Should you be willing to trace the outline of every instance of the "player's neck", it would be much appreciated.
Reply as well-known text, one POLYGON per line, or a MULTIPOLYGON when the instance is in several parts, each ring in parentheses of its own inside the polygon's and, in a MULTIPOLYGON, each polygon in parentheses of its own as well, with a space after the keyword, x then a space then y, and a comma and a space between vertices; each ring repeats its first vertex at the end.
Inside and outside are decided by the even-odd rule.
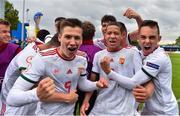
POLYGON ((76 57, 74 56, 69 56, 69 57, 61 50, 59 49, 61 48, 57 48, 57 52, 60 57, 65 60, 70 61, 74 59, 76 57))

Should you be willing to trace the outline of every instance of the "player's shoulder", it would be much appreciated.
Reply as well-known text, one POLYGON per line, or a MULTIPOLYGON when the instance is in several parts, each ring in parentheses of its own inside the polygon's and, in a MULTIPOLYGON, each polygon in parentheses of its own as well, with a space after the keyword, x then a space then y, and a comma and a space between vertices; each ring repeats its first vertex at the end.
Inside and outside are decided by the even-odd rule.
POLYGON ((30 43, 21 51, 34 51, 38 52, 39 50, 38 46, 33 42, 31 43, 30 43))
POLYGON ((75 60, 81 60, 79 61, 83 60, 81 61, 87 61, 86 57, 80 55, 76 55, 75 60))
POLYGON ((129 46, 124 47, 124 49, 130 49, 128 50, 138 51, 139 52, 138 48, 137 47, 132 45, 127 45, 129 46))
POLYGON ((155 58, 163 60, 169 57, 169 56, 165 51, 163 48, 159 47, 157 49, 153 51, 153 52, 150 56, 155 58))
POLYGON ((128 53, 135 54, 139 54, 140 55, 141 54, 139 49, 135 46, 130 45, 128 46, 123 48, 123 50, 124 50, 128 53))
POLYGON ((40 56, 45 57, 49 57, 53 56, 57 54, 57 49, 55 48, 51 48, 49 49, 43 50, 39 52, 40 56))
POLYGON ((147 60, 150 61, 154 62, 155 63, 163 65, 164 64, 170 64, 171 61, 170 60, 169 54, 168 56, 167 54, 163 48, 158 47, 155 51, 154 49, 154 52, 149 55, 148 54, 147 60))

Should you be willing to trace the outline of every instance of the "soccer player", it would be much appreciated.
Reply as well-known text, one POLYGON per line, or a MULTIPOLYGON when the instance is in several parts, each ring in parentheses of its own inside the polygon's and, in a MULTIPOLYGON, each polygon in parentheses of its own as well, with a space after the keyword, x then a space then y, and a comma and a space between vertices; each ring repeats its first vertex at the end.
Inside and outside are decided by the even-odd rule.
POLYGON ((93 39, 94 46, 95 45, 101 49, 104 50, 102 49, 106 49, 106 45, 104 43, 104 35, 106 31, 106 26, 107 28, 108 23, 112 22, 116 22, 116 18, 112 15, 104 15, 101 19, 101 29, 103 37, 101 38, 99 38, 93 39))
MULTIPOLYGON (((112 15, 104 15, 101 20, 101 29, 103 36, 102 38, 98 38, 93 40, 94 44, 102 49, 105 49, 106 47, 104 40, 104 34, 105 34, 108 23, 112 22, 116 22, 116 18, 112 15)), ((130 8, 129 8, 124 12, 123 16, 124 16, 130 19, 135 19, 137 23, 138 27, 139 27, 139 26, 142 22, 143 20, 139 14, 134 10, 130 8)), ((132 40, 136 40, 138 36, 138 30, 134 31, 130 33, 128 33, 128 37, 126 33, 126 38, 124 38, 120 41, 122 41, 121 43, 122 47, 126 47, 130 45, 130 43, 132 40)))
MULTIPOLYGON (((102 77, 103 78, 107 79, 106 75, 101 68, 100 63, 102 58, 106 56, 108 56, 112 57, 111 64, 110 64, 114 71, 122 74, 125 75, 133 76, 135 72, 139 70, 141 66, 141 59, 137 50, 133 48, 129 47, 128 48, 124 48, 121 46, 121 42, 123 38, 122 33, 123 32, 121 23, 114 22, 107 24, 107 27, 105 35, 105 42, 107 47, 108 48, 96 53, 93 61, 93 65, 91 77, 95 77, 99 75, 101 81, 102 77)), ((137 112, 135 105, 135 100, 131 91, 127 90, 119 85, 115 80, 109 79, 108 83, 108 87, 103 89, 98 90, 98 94, 93 108, 90 113, 90 115, 135 115, 137 112), (131 104, 129 105, 126 104, 131 104)), ((82 112, 81 113, 82 115, 86 115, 82 112)))
POLYGON ((14 58, 13 59, 9 65, 6 71, 3 84, 2 87, 2 91, 1 95, 3 104, 3 108, 1 114, 3 114, 5 110, 6 111, 5 114, 8 115, 8 114, 13 115, 33 115, 36 108, 36 103, 29 105, 31 104, 25 105, 27 106, 19 107, 7 106, 7 111, 6 108, 6 99, 9 92, 12 87, 19 76, 20 76, 22 70, 23 71, 27 71, 26 69, 31 66, 31 63, 32 59, 39 51, 60 46, 60 44, 57 38, 53 37, 47 44, 39 44, 34 42, 29 44, 14 58))
POLYGON ((61 41, 61 46, 54 50, 45 51, 37 55, 33 58, 31 67, 18 78, 13 87, 10 91, 7 98, 7 104, 14 106, 19 106, 38 101, 37 94, 35 90, 30 90, 31 87, 39 81, 40 77, 45 75, 53 79, 54 81, 56 91, 50 96, 46 99, 46 103, 45 101, 39 102, 39 110, 35 113, 40 114, 49 115, 72 115, 75 103, 79 96, 75 93, 77 85, 83 90, 87 91, 91 91, 97 89, 97 87, 103 87, 103 85, 100 81, 98 82, 92 82, 86 79, 86 70, 87 63, 85 58, 81 56, 76 55, 78 49, 82 43, 82 27, 81 29, 82 22, 77 19, 70 18, 62 21, 60 29, 59 38, 60 43, 61 41))
MULTIPOLYGON (((174 95, 171 87, 172 79, 172 66, 171 61, 167 53, 165 53, 164 49, 159 47, 158 44, 161 38, 160 33, 159 27, 157 22, 152 20, 146 20, 140 25, 139 30, 139 43, 141 47, 143 56, 144 56, 143 61, 143 65, 141 69, 131 78, 128 78, 128 76, 122 76, 122 74, 112 70, 110 67, 112 57, 104 57, 100 64, 101 64, 101 67, 106 74, 106 75, 110 80, 112 79, 117 81, 119 85, 130 90, 136 86, 140 85, 149 81, 150 80, 152 80, 155 86, 154 95, 153 93, 152 97, 145 102, 145 106, 142 112, 143 115, 178 115, 178 105, 176 99, 174 95)), ((131 104, 126 104, 129 105, 131 104)))

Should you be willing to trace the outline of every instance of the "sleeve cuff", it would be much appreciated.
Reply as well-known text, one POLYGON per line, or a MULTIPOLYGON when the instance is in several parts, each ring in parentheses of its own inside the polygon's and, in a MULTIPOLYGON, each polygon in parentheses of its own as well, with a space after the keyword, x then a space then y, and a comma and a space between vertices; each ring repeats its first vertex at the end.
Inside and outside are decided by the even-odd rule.
POLYGON ((38 88, 33 88, 35 89, 32 89, 31 93, 33 101, 37 101, 38 103, 39 99, 37 95, 37 91, 36 93, 37 89, 38 88))

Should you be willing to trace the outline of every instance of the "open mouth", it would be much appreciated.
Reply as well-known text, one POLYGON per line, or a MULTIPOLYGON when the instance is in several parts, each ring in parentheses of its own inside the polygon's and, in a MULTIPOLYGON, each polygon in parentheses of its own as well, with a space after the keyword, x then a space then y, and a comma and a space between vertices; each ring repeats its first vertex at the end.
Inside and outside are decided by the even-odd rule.
POLYGON ((144 47, 145 50, 148 50, 152 47, 147 46, 144 47))
POLYGON ((117 42, 113 39, 109 39, 109 43, 115 43, 117 42))
POLYGON ((75 47, 69 47, 68 50, 72 52, 76 51, 78 49, 75 47))

